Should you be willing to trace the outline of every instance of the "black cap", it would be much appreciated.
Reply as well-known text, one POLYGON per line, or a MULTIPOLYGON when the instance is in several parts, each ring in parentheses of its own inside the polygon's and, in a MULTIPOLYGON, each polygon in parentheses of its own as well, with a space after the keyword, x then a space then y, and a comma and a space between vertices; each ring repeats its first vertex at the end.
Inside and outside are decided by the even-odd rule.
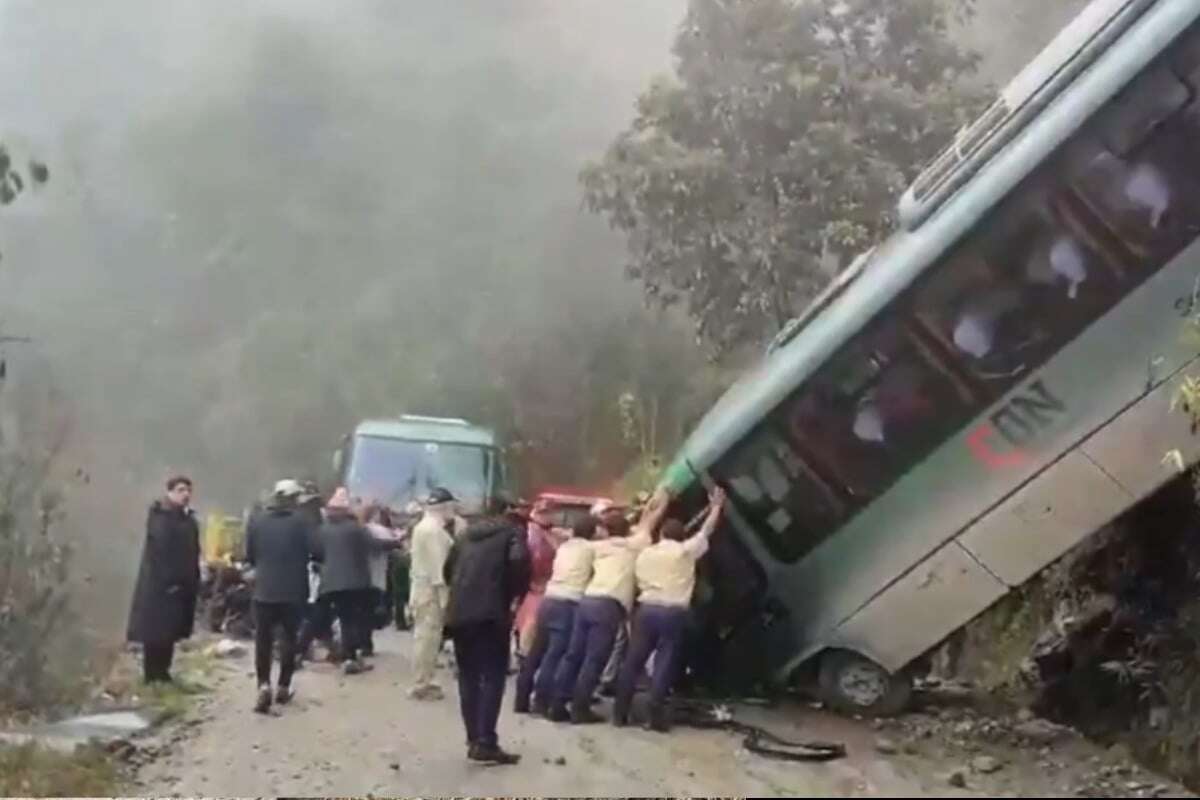
POLYGON ((456 499, 450 491, 443 487, 437 487, 431 491, 426 501, 426 505, 438 505, 456 501, 456 499))
POLYGON ((505 492, 501 491, 493 495, 489 500, 487 504, 487 509, 489 513, 496 516, 510 514, 514 512, 516 507, 512 496, 505 492))

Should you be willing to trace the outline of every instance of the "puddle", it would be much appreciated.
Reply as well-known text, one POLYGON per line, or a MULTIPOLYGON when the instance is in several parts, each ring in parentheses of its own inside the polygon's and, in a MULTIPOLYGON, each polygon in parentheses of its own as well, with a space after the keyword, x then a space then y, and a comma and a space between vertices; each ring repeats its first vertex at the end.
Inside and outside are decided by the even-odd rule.
POLYGON ((0 732, 0 742, 15 745, 35 743, 53 750, 72 751, 77 746, 94 739, 103 742, 133 737, 152 728, 152 720, 139 711, 125 710, 77 716, 23 731, 0 732))

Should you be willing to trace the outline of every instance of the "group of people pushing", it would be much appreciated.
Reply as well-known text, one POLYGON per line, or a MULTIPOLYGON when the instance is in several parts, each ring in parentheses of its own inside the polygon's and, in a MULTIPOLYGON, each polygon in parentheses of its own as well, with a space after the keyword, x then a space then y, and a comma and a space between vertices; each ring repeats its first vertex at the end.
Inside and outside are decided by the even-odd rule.
MULTIPOLYGON (((565 531, 547 524, 541 508, 527 514, 503 497, 493 498, 481 517, 466 523, 448 489, 434 489, 422 505, 418 522, 409 529, 396 529, 382 510, 354 504, 343 487, 324 502, 295 480, 278 482, 266 508, 250 517, 246 534, 246 561, 253 571, 256 692, 254 710, 263 713, 293 700, 293 678, 299 657, 316 637, 329 635, 321 621, 335 615, 341 630, 340 658, 347 675, 370 670, 372 604, 380 567, 390 550, 407 547, 411 557, 409 597, 414 633, 412 699, 437 700, 444 696, 434 677, 445 636, 452 640, 469 760, 514 765, 520 758, 500 748, 496 729, 509 669, 514 616, 519 607, 534 608, 532 628, 526 627, 516 685, 515 712, 541 714, 554 721, 583 724, 601 721, 593 709, 595 693, 619 638, 628 630, 628 648, 619 666, 612 723, 628 725, 637 682, 653 657, 649 696, 649 728, 667 731, 666 699, 677 673, 698 560, 705 553, 726 499, 721 488, 711 490, 709 507, 697 532, 666 516, 670 498, 664 489, 655 493, 633 523, 618 508, 598 508, 565 531), (277 644, 280 664, 274 690, 270 679, 277 644), (553 559, 530 557, 549 546, 553 559)), ((191 634, 199 575, 199 536, 191 506, 192 482, 184 477, 170 480, 166 498, 152 505, 129 629, 129 640, 143 642, 146 681, 168 680, 174 642, 191 634)))

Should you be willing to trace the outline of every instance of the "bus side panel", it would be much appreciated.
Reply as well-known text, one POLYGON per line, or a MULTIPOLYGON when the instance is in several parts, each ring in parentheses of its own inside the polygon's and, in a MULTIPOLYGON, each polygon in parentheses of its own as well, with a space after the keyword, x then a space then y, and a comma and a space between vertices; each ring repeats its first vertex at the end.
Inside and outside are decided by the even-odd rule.
POLYGON ((1123 510, 1132 500, 1123 489, 1085 456, 1073 451, 1045 471, 964 532, 957 540, 990 571, 1010 586, 1018 586, 1123 510))
POLYGON ((1192 433, 1190 416, 1179 409, 1172 410, 1171 403, 1183 379, 1179 376, 1161 385, 1084 443, 1081 449, 1137 499, 1146 496, 1177 474, 1177 466, 1164 457, 1169 451, 1178 450, 1183 462, 1190 464, 1200 459, 1200 438, 1192 433))
POLYGON ((837 629, 830 643, 833 647, 849 649, 869 657, 890 671, 897 671, 930 648, 930 641, 940 641, 1005 595, 1009 589, 989 573, 956 542, 949 542, 837 629))

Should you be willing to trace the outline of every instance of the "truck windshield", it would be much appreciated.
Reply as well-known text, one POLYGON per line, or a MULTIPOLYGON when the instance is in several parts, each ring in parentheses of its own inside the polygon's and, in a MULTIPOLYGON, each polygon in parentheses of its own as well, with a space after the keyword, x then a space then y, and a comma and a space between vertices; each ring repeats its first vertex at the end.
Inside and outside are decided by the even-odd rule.
POLYGON ((449 489, 458 500, 465 513, 481 512, 488 488, 491 456, 488 450, 480 446, 415 441, 388 438, 363 436, 356 439, 347 476, 347 486, 353 496, 399 508, 414 500, 422 500, 433 489, 440 486, 449 489))

